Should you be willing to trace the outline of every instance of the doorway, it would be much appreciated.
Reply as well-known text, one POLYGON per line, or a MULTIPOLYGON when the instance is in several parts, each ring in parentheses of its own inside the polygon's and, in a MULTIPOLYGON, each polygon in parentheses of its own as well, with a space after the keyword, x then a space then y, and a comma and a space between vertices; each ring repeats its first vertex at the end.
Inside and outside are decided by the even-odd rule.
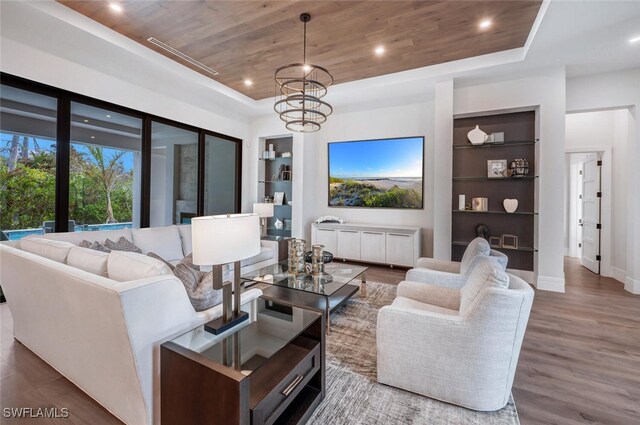
POLYGON ((595 152, 576 152, 567 154, 568 193, 567 205, 568 239, 568 256, 578 258, 582 266, 597 274, 601 273, 601 265, 602 197, 602 185, 601 170, 603 163, 604 152, 597 151, 595 152))

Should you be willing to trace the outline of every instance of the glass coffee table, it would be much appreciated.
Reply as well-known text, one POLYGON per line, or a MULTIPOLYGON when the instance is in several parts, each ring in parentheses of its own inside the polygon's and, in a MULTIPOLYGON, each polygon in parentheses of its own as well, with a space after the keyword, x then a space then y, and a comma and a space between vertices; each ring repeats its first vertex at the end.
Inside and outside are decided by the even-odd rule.
POLYGON ((362 297, 366 296, 366 275, 367 267, 345 264, 334 262, 326 264, 324 273, 316 276, 310 274, 295 276, 288 273, 288 262, 284 261, 241 275, 246 287, 252 282, 269 284, 267 288, 263 289, 263 298, 294 306, 311 308, 325 313, 327 334, 330 330, 330 314, 342 306, 350 297, 360 290, 362 297))

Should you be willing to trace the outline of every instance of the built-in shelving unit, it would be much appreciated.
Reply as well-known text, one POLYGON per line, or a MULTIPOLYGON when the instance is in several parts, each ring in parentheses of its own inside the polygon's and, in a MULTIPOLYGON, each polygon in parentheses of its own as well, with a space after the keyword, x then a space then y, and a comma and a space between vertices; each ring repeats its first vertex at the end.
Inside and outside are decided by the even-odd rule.
POLYGON ((506 254, 509 258, 508 268, 527 271, 534 271, 535 246, 537 218, 535 192, 538 177, 536 173, 536 150, 539 139, 535 138, 535 111, 460 118, 454 119, 452 178, 452 260, 460 261, 468 243, 476 237, 476 227, 482 223, 488 227, 490 236, 513 235, 518 236, 518 248, 494 248, 506 254), (522 177, 500 178, 487 178, 487 161, 505 159, 509 165, 516 158, 528 159, 529 166, 529 175, 522 177), (466 134, 477 125, 487 134, 503 132, 505 141, 500 143, 477 145, 470 145, 466 134), (488 198, 488 211, 458 210, 458 197, 461 193, 465 195, 467 203, 471 203, 474 196, 488 198), (503 199, 518 199, 518 209, 512 214, 504 210, 503 199))
POLYGON ((293 140, 290 136, 285 138, 271 139, 267 139, 262 142, 260 148, 260 155, 264 151, 269 150, 269 145, 273 145, 276 156, 275 158, 259 158, 259 162, 258 193, 259 197, 258 202, 264 202, 264 197, 269 196, 272 200, 276 192, 285 192, 283 205, 274 205, 274 217, 268 219, 267 228, 267 234, 271 236, 282 236, 291 237, 292 213, 292 206, 287 203, 292 201, 294 172, 292 164, 293 164, 293 140), (288 167, 290 172, 288 180, 284 180, 280 171, 282 166, 288 167), (275 227, 276 219, 289 224, 281 229, 275 227), (283 157, 282 154, 286 152, 291 153, 291 156, 283 157))

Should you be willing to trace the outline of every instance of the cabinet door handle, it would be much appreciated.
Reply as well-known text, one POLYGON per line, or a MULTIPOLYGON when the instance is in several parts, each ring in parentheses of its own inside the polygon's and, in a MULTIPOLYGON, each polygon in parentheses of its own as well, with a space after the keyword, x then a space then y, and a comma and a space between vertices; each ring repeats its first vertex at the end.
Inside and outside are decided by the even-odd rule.
POLYGON ((340 230, 341 233, 358 233, 358 231, 352 230, 340 230))
POLYGON ((298 385, 303 379, 305 377, 302 375, 297 375, 295 379, 281 392, 285 397, 289 396, 289 395, 298 385))
POLYGON ((319 231, 328 232, 335 232, 335 230, 329 229, 322 229, 318 228, 317 230, 319 231))
POLYGON ((410 237, 412 235, 404 234, 399 234, 393 233, 389 233, 389 235, 394 236, 406 237, 410 237))
POLYGON ((365 232, 361 232, 365 234, 378 235, 382 235, 385 233, 377 232, 373 232, 363 231, 365 232))

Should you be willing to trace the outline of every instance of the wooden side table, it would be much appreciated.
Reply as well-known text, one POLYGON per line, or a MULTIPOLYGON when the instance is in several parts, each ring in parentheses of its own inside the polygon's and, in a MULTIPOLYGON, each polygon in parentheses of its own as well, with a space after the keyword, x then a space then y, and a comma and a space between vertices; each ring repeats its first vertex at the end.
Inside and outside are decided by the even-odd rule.
POLYGON ((161 423, 188 425, 210 424, 233 425, 270 425, 274 423, 304 424, 325 396, 325 347, 324 318, 322 314, 308 309, 282 305, 274 309, 273 302, 259 298, 256 316, 223 338, 206 332, 201 326, 161 345, 161 423))

